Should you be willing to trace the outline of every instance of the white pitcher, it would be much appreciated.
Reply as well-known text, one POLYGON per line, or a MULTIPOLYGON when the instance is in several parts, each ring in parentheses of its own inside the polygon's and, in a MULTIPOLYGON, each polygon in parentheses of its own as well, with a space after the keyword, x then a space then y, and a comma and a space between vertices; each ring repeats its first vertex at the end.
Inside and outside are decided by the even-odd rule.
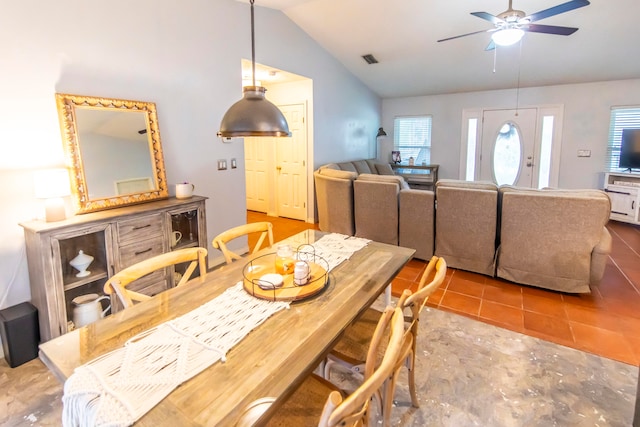
POLYGON ((176 184, 176 198, 181 199, 191 198, 195 189, 195 185, 187 182, 182 183, 176 184))
POLYGON ((171 234, 171 247, 175 247, 178 244, 182 237, 182 233, 179 231, 173 231, 171 234))
POLYGON ((110 304, 106 309, 102 310, 102 306, 99 301, 106 300, 110 300, 110 296, 100 296, 97 294, 87 294, 76 297, 71 301, 74 306, 73 311, 73 322, 76 328, 81 327, 100 319, 104 317, 107 312, 110 308, 110 304))

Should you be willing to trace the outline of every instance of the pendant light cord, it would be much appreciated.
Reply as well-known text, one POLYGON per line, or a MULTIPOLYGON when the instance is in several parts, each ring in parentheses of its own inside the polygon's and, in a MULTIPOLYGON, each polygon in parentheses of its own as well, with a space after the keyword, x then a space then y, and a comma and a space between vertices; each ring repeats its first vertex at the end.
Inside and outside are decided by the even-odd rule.
POLYGON ((250 0, 251 10, 251 33, 252 55, 252 84, 255 88, 256 85, 255 78, 256 71, 255 73, 255 48, 254 25, 254 1, 256 0, 250 0))

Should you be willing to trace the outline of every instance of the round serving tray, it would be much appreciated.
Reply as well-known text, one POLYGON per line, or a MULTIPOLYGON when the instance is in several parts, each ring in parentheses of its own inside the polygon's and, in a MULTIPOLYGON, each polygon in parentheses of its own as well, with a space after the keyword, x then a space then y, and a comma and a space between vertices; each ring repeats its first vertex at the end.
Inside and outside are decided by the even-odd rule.
POLYGON ((295 284, 293 274, 282 274, 283 281, 282 286, 270 290, 267 282, 259 280, 266 275, 276 273, 275 267, 276 253, 267 254, 253 259, 246 264, 243 269, 243 281, 244 289, 250 294, 258 298, 274 301, 297 301, 311 297, 322 291, 328 283, 328 271, 329 267, 327 261, 314 253, 311 245, 303 245, 311 248, 308 252, 301 247, 294 253, 294 260, 299 261, 305 261, 309 267, 309 276, 306 284, 302 285, 295 284))

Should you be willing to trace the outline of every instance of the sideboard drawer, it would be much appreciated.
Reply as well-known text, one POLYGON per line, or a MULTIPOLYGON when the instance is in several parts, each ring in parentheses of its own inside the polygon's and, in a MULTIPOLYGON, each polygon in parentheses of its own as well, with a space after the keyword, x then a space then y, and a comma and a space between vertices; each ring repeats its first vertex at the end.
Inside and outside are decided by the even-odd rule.
POLYGON ((120 246, 119 251, 120 265, 120 269, 122 269, 154 256, 164 253, 163 239, 162 235, 157 235, 159 236, 120 246))
POLYGON ((146 215, 127 220, 119 221, 117 225, 118 235, 118 240, 121 244, 126 242, 139 240, 143 239, 147 239, 152 236, 158 235, 162 235, 163 225, 162 214, 154 214, 152 215, 146 215))

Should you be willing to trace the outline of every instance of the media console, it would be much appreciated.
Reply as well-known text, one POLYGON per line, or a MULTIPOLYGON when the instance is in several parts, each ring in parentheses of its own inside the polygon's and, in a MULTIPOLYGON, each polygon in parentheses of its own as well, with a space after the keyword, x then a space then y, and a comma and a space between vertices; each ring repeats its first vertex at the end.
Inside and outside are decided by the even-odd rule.
POLYGON ((610 219, 625 222, 636 224, 640 224, 640 173, 633 173, 623 172, 619 173, 609 172, 605 174, 604 185, 604 191, 609 195, 611 202, 611 210, 610 219))

